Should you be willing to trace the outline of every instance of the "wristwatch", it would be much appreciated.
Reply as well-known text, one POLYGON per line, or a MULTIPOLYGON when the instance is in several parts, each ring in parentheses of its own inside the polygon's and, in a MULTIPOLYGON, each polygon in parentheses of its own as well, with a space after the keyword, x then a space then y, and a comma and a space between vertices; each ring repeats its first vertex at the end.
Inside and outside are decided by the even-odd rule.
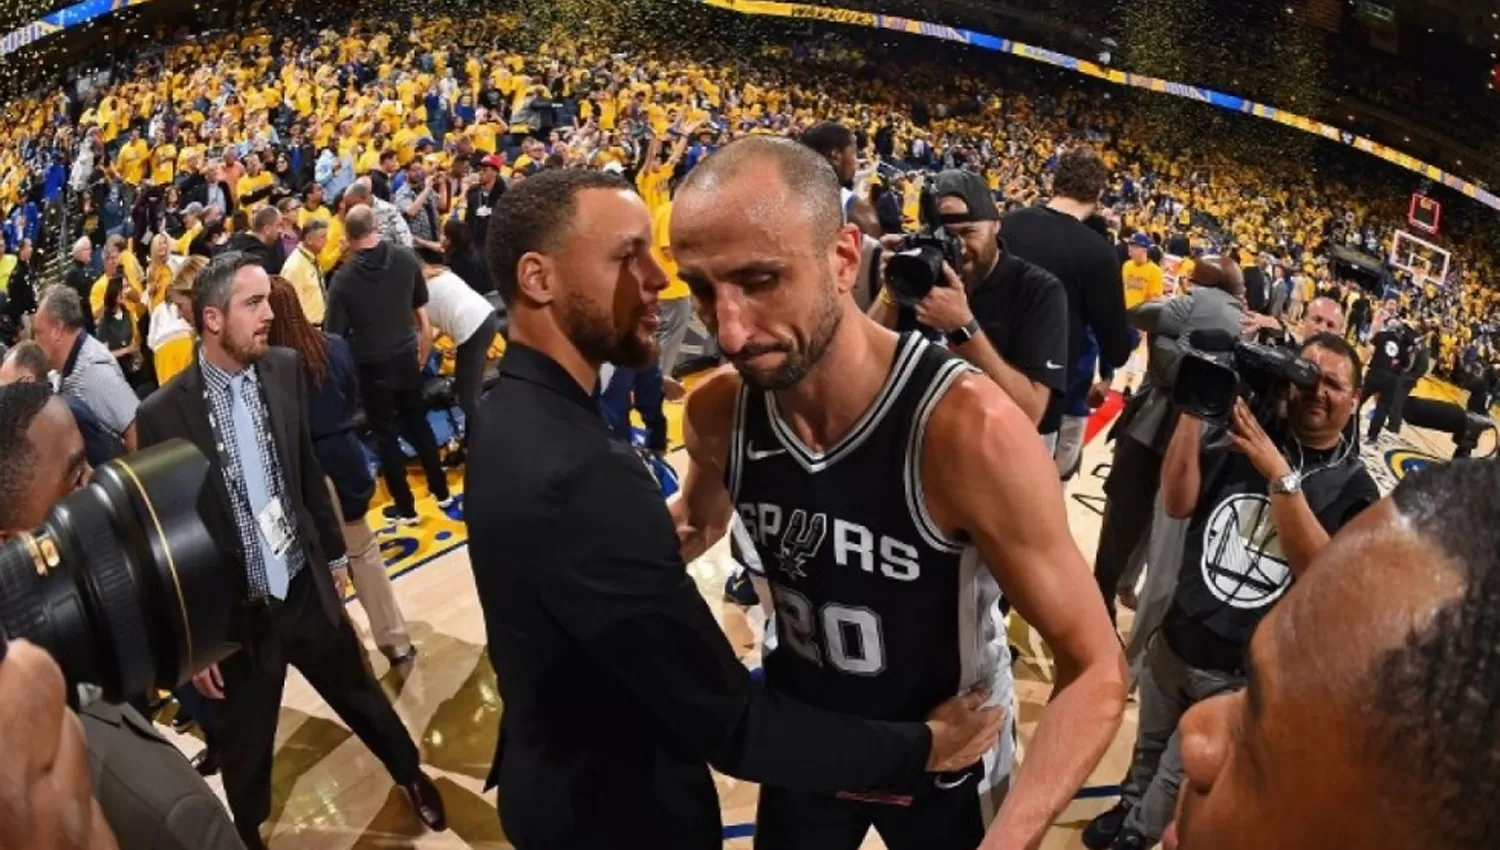
POLYGON ((1294 495, 1302 491, 1302 475, 1296 471, 1292 471, 1271 482, 1270 487, 1271 494, 1294 495))
POLYGON ((976 319, 972 319, 966 325, 946 333, 946 339, 950 346, 955 347, 964 345, 980 334, 981 328, 976 319))

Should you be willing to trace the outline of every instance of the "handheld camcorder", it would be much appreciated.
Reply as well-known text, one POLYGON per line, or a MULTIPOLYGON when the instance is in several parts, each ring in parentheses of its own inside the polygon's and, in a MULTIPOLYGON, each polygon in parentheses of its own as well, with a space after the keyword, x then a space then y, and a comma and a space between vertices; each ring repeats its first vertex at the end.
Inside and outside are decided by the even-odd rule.
POLYGON ((960 267, 963 253, 963 243, 942 225, 937 196, 929 188, 923 188, 920 198, 920 220, 923 228, 918 232, 906 235, 895 249, 887 264, 885 285, 899 305, 913 307, 925 298, 932 289, 943 282, 942 270, 944 262, 956 270, 960 267))
POLYGON ((68 698, 76 707, 81 684, 97 687, 104 699, 116 703, 147 694, 154 688, 173 688, 231 651, 223 642, 233 598, 232 588, 221 565, 218 547, 196 512, 209 464, 198 449, 186 441, 174 440, 98 467, 90 484, 54 505, 40 526, 0 542, 0 634, 7 639, 26 639, 49 651, 66 677, 68 698))
POLYGON ((1184 411, 1210 424, 1227 425, 1237 399, 1244 398, 1259 422, 1267 421, 1287 387, 1295 385, 1308 389, 1316 387, 1321 374, 1316 364, 1300 357, 1294 349, 1240 340, 1225 331, 1192 331, 1187 337, 1173 392, 1173 400, 1184 411))

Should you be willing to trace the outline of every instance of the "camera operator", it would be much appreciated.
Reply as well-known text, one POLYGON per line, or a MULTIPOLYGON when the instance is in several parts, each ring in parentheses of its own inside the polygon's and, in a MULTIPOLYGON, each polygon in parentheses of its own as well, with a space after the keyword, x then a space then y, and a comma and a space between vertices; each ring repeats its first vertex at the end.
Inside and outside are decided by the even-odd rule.
POLYGON ((898 305, 888 281, 868 313, 879 324, 901 331, 924 329, 945 337, 950 348, 1000 385, 1033 423, 1040 423, 1054 393, 1066 390, 1067 328, 1067 296, 1060 282, 1045 270, 1010 253, 1001 235, 1000 215, 983 177, 967 171, 951 170, 939 173, 932 183, 943 228, 963 244, 959 270, 945 262, 942 267, 943 280, 913 307, 898 305))
MULTIPOLYGON (((94 793, 106 819, 122 847, 182 850, 244 850, 221 803, 179 750, 157 733, 151 722, 130 706, 96 702, 80 710, 94 793)), ((0 387, 0 487, 0 540, 39 526, 55 503, 87 484, 93 471, 85 456, 83 439, 64 398, 53 393, 45 383, 22 382, 0 387)), ((8 763, 15 741, 4 738, 8 763)), ((6 829, 0 825, 0 848, 5 846, 6 829)), ((0 713, 11 715, 15 707, 5 704, 0 713)), ((8 785, 0 793, 11 794, 8 785)))
POLYGON ((1377 399, 1367 436, 1368 442, 1375 443, 1390 419, 1390 431, 1399 432, 1404 404, 1421 371, 1425 371, 1420 342, 1415 332, 1400 318, 1391 318, 1373 338, 1369 373, 1362 388, 1359 401, 1361 407, 1373 394, 1377 399))
POLYGON ((1113 619, 1116 593, 1141 542, 1149 538, 1162 461, 1177 418, 1171 394, 1181 350, 1178 338, 1194 331, 1217 331, 1237 337, 1241 332, 1243 279, 1239 268, 1231 259, 1206 256, 1193 265, 1191 291, 1166 301, 1143 304, 1129 314, 1136 327, 1152 335, 1146 377, 1140 390, 1130 400, 1110 436, 1117 438, 1111 468, 1104 486, 1106 502, 1095 560, 1095 574, 1108 609, 1113 619))
POLYGON ((1205 439, 1206 424, 1187 412, 1179 418, 1163 463, 1161 485, 1168 516, 1189 521, 1174 598, 1151 645, 1140 684, 1140 725, 1120 804, 1091 822, 1083 836, 1086 847, 1147 848, 1158 842, 1171 819, 1183 772, 1176 730, 1183 713, 1195 703, 1245 686, 1245 650, 1256 624, 1326 546, 1332 534, 1380 498, 1375 484, 1359 457, 1357 428, 1352 426, 1361 378, 1358 355, 1339 335, 1324 332, 1304 341, 1299 355, 1317 367, 1319 379, 1311 390, 1294 385, 1285 391, 1286 415, 1273 414, 1263 428, 1243 396, 1235 401, 1225 442, 1205 439))

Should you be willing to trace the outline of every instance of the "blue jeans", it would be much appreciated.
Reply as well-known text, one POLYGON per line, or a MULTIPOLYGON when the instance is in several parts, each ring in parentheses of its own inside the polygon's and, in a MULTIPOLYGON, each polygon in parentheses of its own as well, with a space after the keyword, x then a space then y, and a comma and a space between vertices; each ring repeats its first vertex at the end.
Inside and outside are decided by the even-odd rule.
POLYGON ((640 413, 647 430, 646 448, 656 451, 665 451, 667 447, 667 428, 663 408, 663 376, 660 367, 654 365, 640 370, 617 367, 609 383, 599 394, 599 407, 611 430, 628 442, 632 439, 630 416, 632 406, 640 413))

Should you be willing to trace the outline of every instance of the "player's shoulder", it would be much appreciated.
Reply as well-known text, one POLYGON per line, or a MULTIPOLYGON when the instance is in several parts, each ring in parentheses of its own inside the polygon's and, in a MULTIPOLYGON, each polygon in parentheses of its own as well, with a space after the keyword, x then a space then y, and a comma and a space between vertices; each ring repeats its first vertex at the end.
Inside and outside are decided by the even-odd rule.
POLYGON ((684 422, 689 450, 696 455, 698 446, 708 447, 728 439, 733 428, 735 411, 743 380, 732 367, 724 366, 709 374, 690 391, 685 400, 684 422))
POLYGON ((969 457, 982 458, 993 452, 1004 454, 1024 442, 1039 442, 1036 427, 1010 396, 988 376, 976 370, 965 370, 953 382, 933 409, 925 430, 924 443, 931 445, 950 446, 969 457))

